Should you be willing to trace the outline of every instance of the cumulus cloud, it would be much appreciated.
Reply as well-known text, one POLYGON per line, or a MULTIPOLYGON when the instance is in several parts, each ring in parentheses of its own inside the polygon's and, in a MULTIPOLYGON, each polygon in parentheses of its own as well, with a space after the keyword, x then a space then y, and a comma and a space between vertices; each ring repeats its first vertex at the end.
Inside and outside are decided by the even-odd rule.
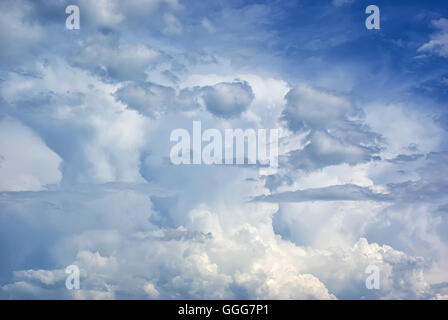
MULTIPOLYGON (((364 270, 368 264, 378 265, 383 273, 383 290, 375 295, 397 298, 410 295, 417 297, 424 296, 427 286, 420 274, 424 267, 423 259, 408 256, 387 246, 369 243, 364 239, 360 239, 353 245, 341 250, 333 248, 319 250, 299 247, 277 237, 272 229, 271 218, 276 209, 276 205, 250 204, 233 210, 257 213, 258 218, 243 218, 243 223, 225 217, 228 212, 215 212, 204 206, 188 212, 185 226, 177 232, 193 231, 210 233, 211 237, 200 240, 196 238, 164 238, 159 235, 169 230, 152 225, 146 218, 154 214, 150 203, 143 193, 130 189, 126 193, 110 194, 104 189, 99 196, 92 197, 84 193, 83 223, 75 229, 65 227, 67 219, 77 221, 79 211, 71 209, 69 203, 63 203, 49 192, 47 197, 57 206, 48 211, 47 219, 55 226, 63 227, 65 232, 59 234, 58 243, 53 249, 55 253, 66 250, 64 255, 57 255, 59 263, 79 265, 81 272, 82 289, 72 298, 176 298, 180 297, 197 298, 234 298, 333 299, 337 297, 351 297, 362 292, 368 296, 372 293, 364 288, 364 270), (68 214, 63 219, 54 214, 61 210, 68 214), (127 213, 125 208, 135 211, 131 220, 127 213), (71 261, 69 252, 74 252, 76 258, 71 261), (122 197, 127 197, 128 202, 119 202, 122 197)), ((62 270, 25 269, 14 273, 13 282, 1 286, 1 295, 11 297, 24 296, 32 298, 43 297, 71 297, 66 289, 62 270)), ((26 219, 26 213, 22 213, 19 219, 26 219)))
MULTIPOLYGON (((93 292, 118 298, 122 297, 147 297, 174 298, 179 297, 202 298, 224 298, 248 296, 263 298, 271 297, 298 298, 329 298, 333 297, 319 280, 310 274, 302 275, 294 266, 293 261, 289 262, 291 271, 286 274, 282 272, 281 264, 259 264, 263 261, 274 261, 272 255, 269 242, 275 241, 274 234, 266 240, 260 242, 257 229, 247 225, 243 225, 232 232, 225 226, 216 213, 208 211, 205 207, 188 213, 189 221, 177 232, 208 232, 213 236, 202 239, 186 237, 174 237, 164 238, 159 235, 170 231, 151 224, 147 218, 153 214, 148 198, 142 193, 130 190, 125 195, 121 190, 119 198, 128 198, 127 202, 122 202, 115 196, 102 192, 100 197, 96 196, 82 195, 86 200, 82 213, 86 220, 76 230, 65 227, 67 219, 77 221, 79 210, 70 210, 68 206, 61 203, 58 197, 49 193, 48 198, 57 203, 47 217, 55 225, 62 227, 66 231, 59 234, 58 245, 54 248, 55 252, 68 249, 76 254, 76 259, 64 261, 80 266, 82 282, 81 298, 90 297, 86 295, 93 292), (241 257, 250 252, 253 246, 258 247, 257 251, 247 257, 244 262, 233 266, 228 257, 241 257), (69 215, 62 219, 54 215, 61 209, 69 215), (241 239, 248 239, 250 244, 244 248, 239 245, 241 239), (132 219, 126 212, 123 207, 135 211, 132 219), (102 221, 94 222, 96 218, 91 216, 93 212, 102 221), (218 253, 223 250, 226 257, 218 253)), ((61 292, 63 297, 68 297, 60 270, 28 270, 16 272, 12 283, 2 286, 1 293, 8 296, 22 295, 47 297, 56 296, 55 292, 61 292)), ((272 211, 272 206, 264 208, 258 205, 261 214, 268 218, 272 211)), ((26 212, 19 219, 28 219, 26 212)), ((60 254, 57 259, 63 258, 60 254)), ((8 208, 14 210, 14 206, 8 208)))
MULTIPOLYGON (((232 299, 369 299, 446 298, 447 242, 447 222, 446 135, 443 113, 425 100, 422 107, 409 107, 402 97, 412 95, 397 85, 390 89, 392 98, 378 94, 372 81, 368 88, 356 85, 355 69, 365 70, 361 66, 324 58, 336 66, 326 73, 317 73, 322 57, 315 50, 311 56, 282 38, 291 32, 278 32, 276 21, 288 19, 287 11, 265 3, 217 8, 210 4, 184 6, 177 0, 80 1, 81 30, 64 30, 64 1, 34 2, 22 0, 2 2, 0 39, 9 48, 0 55, 0 298, 115 299, 227 298, 232 299), (202 121, 204 128, 279 128, 279 173, 260 177, 257 166, 175 166, 170 163, 170 132, 176 128, 191 129, 193 119, 202 121), (74 264, 81 270, 81 291, 65 289, 65 267, 74 264), (367 290, 365 268, 371 265, 379 267, 381 290, 367 290), (375 102, 368 102, 370 92, 374 92, 375 102)), ((433 22, 439 30, 421 50, 443 56, 444 19, 433 22)), ((334 6, 352 1, 333 1, 334 6)), ((315 25, 305 25, 307 34, 315 25)), ((385 79, 374 73, 379 82, 385 79)))

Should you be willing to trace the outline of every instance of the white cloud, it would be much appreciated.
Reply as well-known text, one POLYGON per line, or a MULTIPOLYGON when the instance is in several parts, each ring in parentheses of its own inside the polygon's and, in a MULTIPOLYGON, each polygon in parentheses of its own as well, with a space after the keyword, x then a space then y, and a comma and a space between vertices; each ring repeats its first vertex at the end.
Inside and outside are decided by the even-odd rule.
POLYGON ((148 295, 148 297, 152 299, 156 299, 159 298, 160 294, 153 284, 150 282, 149 282, 144 285, 144 290, 148 295))
MULTIPOLYGON (((55 253, 65 251, 65 255, 57 255, 59 265, 77 264, 81 271, 81 291, 74 297, 69 296, 59 270, 30 270, 16 272, 12 283, 3 285, 0 291, 3 296, 53 297, 57 295, 68 298, 121 298, 125 297, 146 298, 193 298, 326 299, 358 297, 420 298, 429 297, 433 294, 423 276, 425 265, 423 258, 409 256, 390 247, 368 242, 360 236, 368 223, 374 218, 380 208, 353 205, 338 209, 339 213, 328 219, 330 209, 317 204, 310 214, 303 217, 302 223, 308 221, 309 230, 313 230, 312 242, 300 246, 281 238, 274 232, 272 217, 278 215, 276 204, 250 203, 246 204, 229 203, 225 199, 232 194, 221 194, 221 198, 212 207, 202 204, 177 219, 184 222, 182 227, 175 230, 158 226, 150 222, 157 214, 147 198, 147 193, 138 191, 116 191, 112 194, 107 188, 101 193, 85 198, 83 208, 69 209, 72 203, 77 203, 75 192, 71 191, 72 200, 63 204, 53 197, 65 212, 63 219, 57 217, 55 213, 47 215, 46 220, 66 231, 55 243, 55 253), (372 292, 365 288, 365 267, 370 264, 378 265, 382 273, 382 291, 372 292), (67 221, 82 222, 75 230, 66 227, 67 221), (71 252, 76 253, 76 258, 71 260, 71 252), (315 219, 316 215, 320 216, 321 223, 315 219), (318 229, 322 230, 319 235, 314 232, 318 229)), ((232 182, 233 188, 227 189, 231 193, 240 194, 243 186, 232 182)))
POLYGON ((418 52, 428 52, 444 57, 448 57, 448 19, 444 18, 440 18, 440 19, 432 21, 432 25, 437 29, 437 32, 432 35, 430 40, 418 48, 418 52))
POLYGON ((59 132, 64 131, 66 141, 60 141, 56 133, 50 137, 56 147, 56 151, 64 160, 64 172, 68 175, 74 175, 71 179, 77 182, 84 182, 91 181, 102 182, 117 181, 138 182, 142 181, 139 171, 140 151, 145 143, 145 129, 146 119, 135 111, 126 108, 123 104, 116 101, 113 94, 119 86, 102 82, 96 77, 85 71, 70 66, 57 59, 54 63, 47 65, 37 64, 36 69, 37 76, 11 73, 0 89, 5 100, 25 115, 35 113, 40 114, 39 121, 33 123, 34 127, 40 129, 44 126, 48 131, 55 130, 59 132), (90 164, 79 162, 80 155, 90 164), (61 130, 61 123, 65 123, 65 128, 61 130), (67 144, 71 144, 71 148, 67 149, 67 144))
POLYGON ((43 190, 47 184, 58 184, 62 177, 59 167, 63 160, 54 152, 46 146, 44 142, 29 129, 17 121, 9 118, 0 118, 0 191, 32 191, 43 190))

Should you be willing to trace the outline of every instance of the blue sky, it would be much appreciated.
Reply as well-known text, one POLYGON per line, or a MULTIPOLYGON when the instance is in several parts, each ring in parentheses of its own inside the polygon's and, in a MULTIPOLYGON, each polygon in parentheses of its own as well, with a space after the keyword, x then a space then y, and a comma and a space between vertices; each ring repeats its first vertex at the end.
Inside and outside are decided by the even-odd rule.
POLYGON ((448 83, 448 7, 445 1, 328 0, 264 1, 102 0, 52 1, 2 0, 0 10, 0 299, 56 299, 211 299, 448 299, 447 177, 448 83), (170 133, 176 128, 192 129, 193 120, 201 120, 203 128, 280 129, 279 166, 276 172, 263 173, 258 166, 173 165, 170 161, 170 133), (67 291, 65 267, 77 264, 81 273, 81 290, 67 291), (380 8, 381 29, 367 31, 365 8, 372 3, 380 8), (80 30, 65 29, 66 7, 72 3, 80 8, 80 30), (380 290, 367 290, 365 269, 372 264, 380 269, 380 290))

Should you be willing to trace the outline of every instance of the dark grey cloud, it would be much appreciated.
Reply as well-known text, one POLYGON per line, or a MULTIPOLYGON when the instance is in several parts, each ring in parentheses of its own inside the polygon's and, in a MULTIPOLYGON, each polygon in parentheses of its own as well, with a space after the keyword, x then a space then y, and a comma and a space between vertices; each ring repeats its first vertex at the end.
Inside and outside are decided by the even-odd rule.
POLYGON ((247 108, 254 98, 254 95, 250 86, 245 82, 219 83, 213 86, 195 87, 183 89, 177 92, 173 87, 165 86, 147 82, 139 84, 132 83, 127 84, 116 91, 114 95, 120 101, 126 104, 129 108, 137 110, 142 114, 152 118, 156 118, 162 114, 167 112, 188 111, 199 108, 203 102, 207 110, 214 115, 220 118, 234 118, 239 116, 247 108))
POLYGON ((350 118, 358 117, 362 115, 361 109, 357 108, 348 96, 344 96, 325 90, 319 89, 306 85, 302 84, 291 89, 285 97, 287 102, 283 113, 283 117, 292 131, 307 130, 334 130, 346 128, 346 126, 354 122, 350 118))
POLYGON ((213 86, 206 86, 201 88, 201 96, 205 103, 207 110, 218 117, 226 118, 230 118, 238 116, 244 111, 245 111, 253 100, 254 96, 252 89, 248 83, 244 81, 236 81, 238 82, 226 83, 219 83, 213 86))
POLYGON ((142 114, 151 118, 158 118, 163 114, 169 112, 188 111, 199 108, 198 96, 199 88, 190 88, 184 89, 177 93, 174 88, 146 82, 140 85, 137 85, 133 83, 125 85, 116 91, 114 95, 117 99, 127 105, 127 107, 136 110, 142 114))
POLYGON ((404 202, 431 202, 443 200, 448 192, 448 177, 442 173, 448 171, 448 152, 432 152, 426 155, 426 160, 423 165, 416 170, 420 177, 418 180, 407 181, 399 183, 392 183, 388 184, 388 188, 396 200, 404 202))
POLYGON ((287 124, 289 129, 295 132, 309 132, 307 138, 308 144, 301 150, 294 151, 289 154, 287 162, 290 167, 305 170, 312 170, 343 163, 347 163, 352 165, 374 159, 381 149, 383 140, 380 135, 372 131, 363 121, 363 113, 350 98, 326 91, 317 89, 306 85, 299 85, 289 91, 286 97, 287 103, 281 117, 287 124))
MULTIPOLYGON (((285 202, 324 201, 351 200, 356 201, 367 200, 393 202, 393 203, 430 202, 443 200, 448 192, 448 178, 444 175, 437 174, 437 172, 446 172, 448 163, 448 153, 444 152, 437 153, 433 152, 426 156, 427 162, 416 171, 420 174, 420 179, 412 181, 407 181, 399 183, 389 183, 387 186, 388 190, 388 194, 375 193, 369 188, 357 186, 352 184, 338 185, 321 188, 308 189, 278 193, 274 193, 270 195, 257 197, 252 201, 285 202)), ((414 161, 423 157, 423 155, 411 156, 399 155, 389 162, 397 163, 414 161)), ((286 180, 274 175, 268 178, 266 184, 272 190, 286 180)))
POLYGON ((386 160, 393 163, 397 163, 410 162, 415 161, 424 157, 424 154, 409 154, 411 155, 405 154, 400 154, 395 157, 396 158, 386 160))
POLYGON ((311 132, 308 137, 309 143, 304 149, 290 152, 287 156, 287 163, 291 167, 308 171, 343 163, 347 163, 352 165, 377 159, 374 155, 381 150, 377 147, 369 147, 358 144, 352 144, 340 138, 335 137, 323 131, 311 132))
POLYGON ((316 201, 388 201, 392 201, 393 199, 390 195, 386 194, 376 193, 366 187, 362 187, 351 184, 346 184, 344 185, 338 185, 320 188, 314 188, 294 191, 284 192, 263 196, 256 197, 251 201, 281 202, 293 202, 316 201))
POLYGON ((71 55, 69 60, 74 66, 86 69, 93 73, 105 78, 117 81, 125 81, 129 80, 138 81, 143 81, 147 78, 145 71, 158 64, 164 59, 163 54, 141 43, 120 43, 115 34, 110 35, 99 35, 85 39, 71 55))

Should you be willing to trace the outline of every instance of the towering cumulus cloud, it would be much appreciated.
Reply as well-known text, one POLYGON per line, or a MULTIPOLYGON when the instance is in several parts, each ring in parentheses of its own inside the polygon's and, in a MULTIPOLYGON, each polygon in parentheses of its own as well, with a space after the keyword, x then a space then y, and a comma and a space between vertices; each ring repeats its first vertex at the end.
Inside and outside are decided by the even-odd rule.
POLYGON ((423 0, 419 17, 399 4, 391 3, 378 31, 365 28, 365 4, 350 0, 281 2, 224 1, 218 5, 211 1, 156 0, 62 1, 1 0, 0 4, 0 282, 0 299, 223 299, 448 299, 448 208, 447 79, 447 6, 441 2, 428 10, 423 0), (171 133, 190 131, 196 123, 202 127, 198 136, 193 131, 182 155, 192 159, 189 165, 171 162, 171 133), (65 8, 71 4, 80 7, 80 29, 67 29, 65 8), (80 290, 66 285, 68 265, 80 272, 80 290), (275 132, 275 171, 262 158, 269 158, 269 132, 275 132), (193 161, 205 149, 211 160, 229 154, 229 162, 193 161), (231 144, 226 150, 225 132, 242 133, 231 144), (243 139, 256 132, 257 144, 243 139))

